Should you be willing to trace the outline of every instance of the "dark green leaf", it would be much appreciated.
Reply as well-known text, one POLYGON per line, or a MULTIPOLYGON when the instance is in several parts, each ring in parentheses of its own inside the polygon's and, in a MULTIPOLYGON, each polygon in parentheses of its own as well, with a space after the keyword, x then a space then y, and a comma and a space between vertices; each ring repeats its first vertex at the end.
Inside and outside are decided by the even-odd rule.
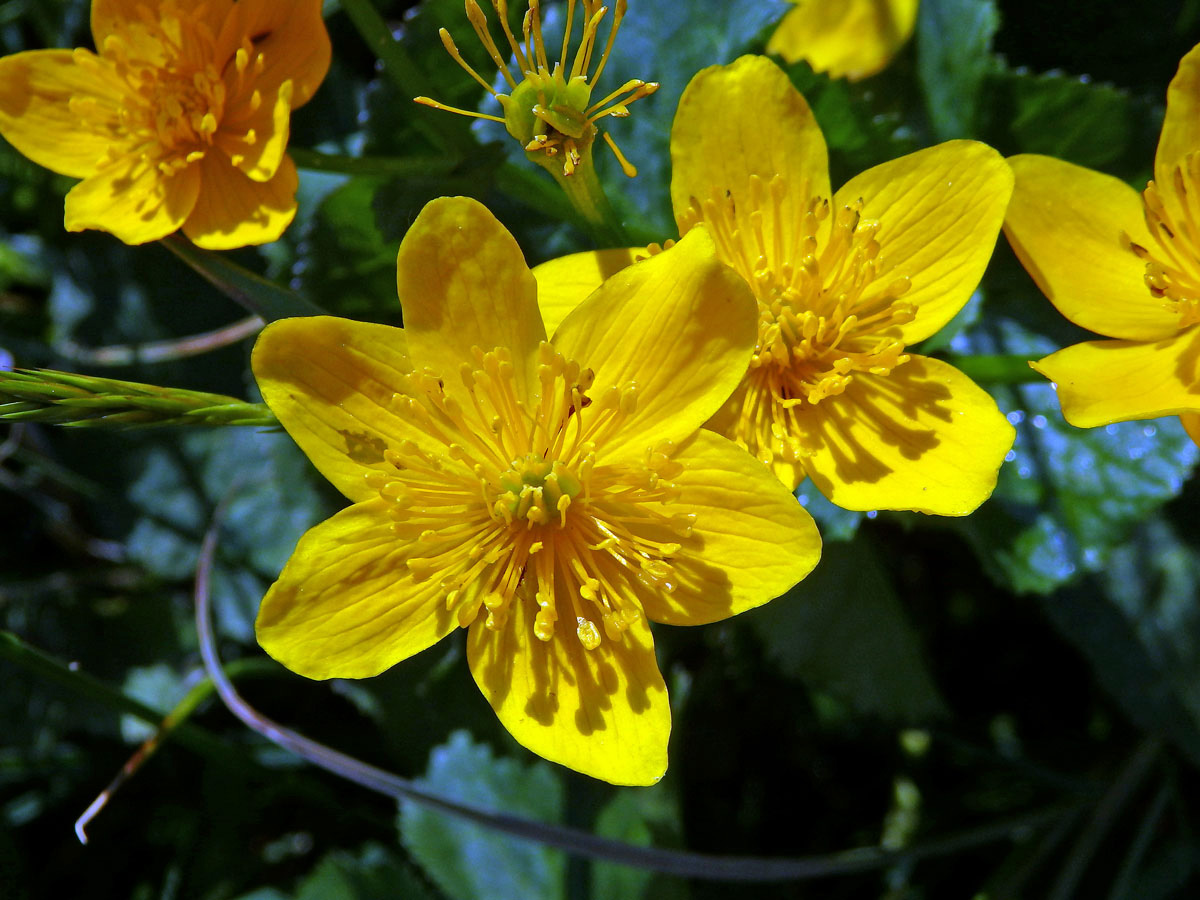
POLYGON ((801 679, 812 690, 830 695, 862 714, 896 722, 921 722, 944 713, 944 705, 925 661, 921 643, 889 579, 870 546, 861 538, 850 544, 826 544, 821 562, 808 578, 783 597, 745 615, 759 634, 770 655, 787 675, 801 679))
MULTIPOLYGON (((400 805, 400 833, 404 845, 450 900, 487 900, 498 897, 562 898, 565 868, 563 854, 528 841, 521 841, 429 809, 407 800, 400 805)), ((444 797, 554 824, 562 820, 563 796, 561 783, 550 765, 540 760, 527 765, 510 759, 495 758, 487 745, 476 743, 466 731, 459 731, 431 754, 428 771, 418 784, 444 797)))
POLYGON ((991 52, 992 41, 1001 21, 994 0, 922 0, 919 9, 917 28, 918 71, 934 133, 941 140, 976 136, 980 87, 986 75, 995 70, 997 63, 991 52))

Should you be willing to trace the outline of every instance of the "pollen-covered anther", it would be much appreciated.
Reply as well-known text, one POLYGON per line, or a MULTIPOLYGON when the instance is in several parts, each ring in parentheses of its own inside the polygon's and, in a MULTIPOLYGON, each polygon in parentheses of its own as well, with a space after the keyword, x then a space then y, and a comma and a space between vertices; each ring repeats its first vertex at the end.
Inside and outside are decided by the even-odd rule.
POLYGON ((1145 262, 1144 280, 1147 288, 1154 297, 1164 300, 1168 308, 1178 316, 1180 329, 1200 323, 1200 152, 1193 152, 1186 155, 1173 169, 1170 184, 1163 186, 1151 180, 1142 194, 1145 220, 1154 243, 1149 247, 1136 243, 1125 233, 1120 234, 1122 245, 1145 262))

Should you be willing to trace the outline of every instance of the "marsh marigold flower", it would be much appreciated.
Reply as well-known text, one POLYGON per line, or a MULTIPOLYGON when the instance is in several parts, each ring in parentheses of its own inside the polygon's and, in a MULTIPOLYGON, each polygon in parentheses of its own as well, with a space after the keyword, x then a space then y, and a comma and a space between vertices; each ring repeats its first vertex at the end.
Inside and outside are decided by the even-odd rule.
POLYGON ((571 178, 594 178, 591 157, 593 141, 599 133, 612 150, 626 175, 634 177, 637 169, 630 164, 607 132, 600 132, 596 124, 605 117, 627 117, 629 104, 656 91, 659 85, 634 78, 599 100, 593 100, 593 91, 605 68, 627 6, 626 0, 617 0, 603 51, 597 54, 600 27, 609 9, 597 0, 567 0, 564 33, 558 59, 548 52, 543 38, 540 2, 531 0, 523 20, 523 35, 520 41, 508 26, 508 0, 491 0, 516 68, 514 74, 491 34, 486 15, 475 0, 466 0, 466 11, 472 27, 511 91, 500 93, 465 61, 446 29, 440 29, 441 41, 454 60, 500 103, 503 115, 499 116, 450 107, 426 97, 416 97, 416 103, 505 124, 507 132, 521 143, 529 157, 561 181, 571 178), (581 18, 582 38, 572 54, 570 41, 577 11, 581 18))
POLYGON ((814 71, 827 73, 832 77, 858 81, 882 70, 912 35, 917 18, 918 0, 793 0, 794 6, 784 17, 767 43, 767 52, 781 56, 786 62, 807 61, 814 71))
POLYGON ((295 214, 296 168, 286 153, 291 110, 307 101, 322 81, 330 61, 330 45, 317 0, 94 0, 90 16, 96 50, 31 50, 0 59, 0 134, 26 157, 60 174, 83 179, 66 197, 65 226, 69 230, 101 229, 132 245, 152 241, 181 229, 199 247, 225 249, 275 240, 295 214))
POLYGON ((516 740, 549 759, 614 783, 651 784, 664 772, 671 715, 647 620, 680 625, 714 622, 765 602, 791 587, 817 563, 820 542, 811 519, 761 465, 730 441, 699 428, 736 386, 754 345, 754 304, 744 284, 714 257, 711 239, 701 230, 653 260, 618 274, 562 321, 549 342, 537 307, 536 284, 513 237, 475 200, 434 200, 418 217, 403 242, 396 262, 404 329, 326 317, 282 320, 266 327, 253 352, 253 368, 266 401, 312 462, 354 505, 307 532, 262 604, 256 627, 262 647, 291 670, 315 678, 371 676, 430 646, 457 628, 467 628, 467 659, 479 687, 516 740))
MULTIPOLYGON (((946 515, 967 515, 989 496, 1015 433, 990 396, 950 364, 910 352, 909 346, 934 334, 960 310, 977 286, 991 254, 1012 187, 1010 168, 993 149, 972 141, 953 141, 877 166, 831 192, 824 138, 805 100, 776 65, 764 57, 747 57, 699 72, 682 96, 671 134, 673 206, 681 235, 703 223, 714 237, 718 257, 741 275, 758 300, 759 338, 746 378, 709 427, 734 439, 771 467, 790 489, 807 477, 833 502, 850 510, 903 509, 946 515)), ((629 250, 569 256, 535 269, 547 309, 559 315, 604 274, 628 260, 629 250)))
POLYGON ((1056 384, 1064 418, 1073 425, 1085 427, 1177 414, 1193 439, 1200 444, 1200 46, 1184 57, 1168 89, 1166 114, 1154 161, 1154 177, 1141 195, 1119 179, 1050 157, 1023 154, 1010 159, 1017 183, 1004 227, 1013 249, 1041 290, 1065 317, 1082 327, 1115 339, 1078 343, 1031 365, 1056 384))

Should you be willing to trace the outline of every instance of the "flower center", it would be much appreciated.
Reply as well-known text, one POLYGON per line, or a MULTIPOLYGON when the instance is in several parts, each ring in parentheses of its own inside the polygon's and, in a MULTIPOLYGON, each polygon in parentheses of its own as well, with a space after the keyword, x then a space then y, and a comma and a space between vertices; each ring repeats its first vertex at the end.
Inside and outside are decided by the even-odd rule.
POLYGON ((1121 239, 1125 246, 1145 261, 1145 283, 1154 297, 1166 300, 1168 307, 1178 315, 1180 329, 1200 323, 1200 202, 1200 151, 1187 154, 1172 172, 1172 184, 1167 187, 1173 193, 1174 209, 1169 208, 1157 184, 1151 180, 1142 194, 1145 220, 1155 244, 1150 248, 1134 243, 1124 231, 1121 239))
MULTIPOLYGON (((264 99, 253 83, 264 70, 264 56, 255 46, 267 35, 246 36, 231 58, 218 67, 215 35, 197 11, 183 8, 173 0, 166 0, 153 18, 143 7, 141 18, 122 23, 104 39, 99 58, 78 50, 75 59, 97 79, 119 82, 122 100, 116 109, 93 98, 71 98, 71 111, 108 131, 114 137, 106 158, 100 164, 135 153, 168 176, 205 156, 233 105, 241 112, 255 113, 264 99)), ((256 144, 258 137, 252 127, 237 136, 246 146, 256 144)))
POLYGON ((494 511, 507 521, 524 521, 539 525, 554 522, 563 525, 568 507, 582 489, 582 484, 576 476, 558 460, 547 460, 536 454, 529 454, 513 462, 512 467, 498 478, 502 491, 493 506, 494 511))
POLYGON ((539 640, 553 639, 559 619, 574 620, 576 638, 590 650, 607 638, 615 641, 642 614, 637 589, 673 591, 676 578, 669 559, 681 546, 670 538, 690 535, 695 517, 663 510, 680 492, 670 480, 680 472, 669 444, 649 449, 638 463, 606 461, 604 449, 638 405, 635 386, 611 387, 592 398, 593 373, 542 343, 536 369, 537 389, 527 401, 507 350, 475 351, 475 365, 464 365, 460 374, 465 392, 447 392, 444 381, 432 372, 411 373, 391 401, 397 412, 429 438, 420 445, 407 440, 383 452, 388 468, 368 474, 368 484, 387 502, 394 532, 412 548, 404 563, 417 581, 434 581, 462 627, 470 624, 486 609, 486 628, 500 630, 514 608, 535 610, 530 627, 539 640))
POLYGON ((759 303, 759 331, 737 437, 744 440, 749 434, 772 434, 771 447, 760 447, 760 455, 794 461, 802 455, 796 412, 843 392, 857 374, 886 375, 909 359, 899 328, 915 319, 915 306, 900 299, 911 286, 909 277, 891 274, 876 238, 880 222, 861 217, 862 200, 832 210, 829 200, 815 196, 799 218, 785 214, 784 198, 791 194, 785 177, 777 174, 766 184, 760 176, 751 176, 744 202, 736 203, 731 195, 693 200, 681 223, 684 233, 696 222, 705 222, 717 244, 719 255, 750 284, 759 303))

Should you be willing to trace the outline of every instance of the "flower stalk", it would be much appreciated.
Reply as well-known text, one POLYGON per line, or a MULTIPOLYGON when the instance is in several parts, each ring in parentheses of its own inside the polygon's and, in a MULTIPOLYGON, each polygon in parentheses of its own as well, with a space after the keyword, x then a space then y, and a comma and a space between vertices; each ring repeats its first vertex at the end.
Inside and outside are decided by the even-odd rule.
POLYGON ((33 422, 80 427, 115 427, 119 428, 176 425, 277 427, 277 419, 264 404, 250 403, 225 395, 152 385, 43 369, 0 372, 0 420, 11 422, 33 422))

